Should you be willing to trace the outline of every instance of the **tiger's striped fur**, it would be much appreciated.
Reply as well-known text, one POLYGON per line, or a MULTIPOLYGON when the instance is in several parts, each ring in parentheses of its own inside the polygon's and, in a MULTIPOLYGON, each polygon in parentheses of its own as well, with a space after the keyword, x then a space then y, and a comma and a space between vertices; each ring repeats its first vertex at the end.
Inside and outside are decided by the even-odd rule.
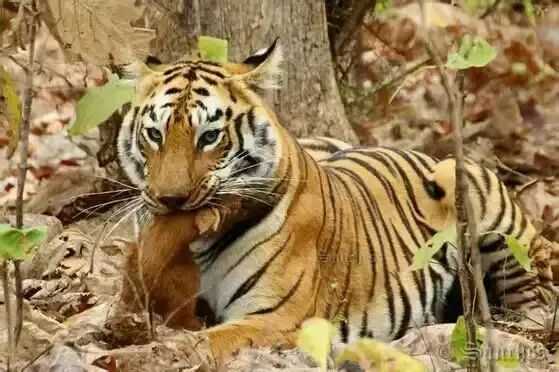
MULTIPOLYGON (((448 245, 424 271, 409 270, 413 255, 433 234, 455 223, 454 196, 454 160, 438 161, 418 152, 383 148, 355 148, 334 139, 295 140, 251 88, 255 85, 271 86, 280 58, 279 48, 274 46, 241 64, 220 64, 200 61, 180 62, 157 71, 141 68, 137 88, 138 98, 123 124, 119 139, 119 153, 125 169, 134 183, 143 190, 144 200, 153 213, 198 209, 210 206, 227 207, 227 198, 240 199, 247 218, 210 238, 197 240, 190 246, 201 269, 201 295, 214 310, 221 324, 203 331, 209 338, 213 351, 220 360, 244 345, 267 345, 293 341, 294 333, 304 319, 315 316, 338 320, 342 342, 366 335, 390 340, 402 335, 408 328, 443 320, 446 298, 456 279, 456 251, 448 245)), ((551 290, 548 266, 533 274, 523 271, 497 233, 511 234, 529 246, 535 240, 536 231, 510 197, 502 183, 489 170, 470 163, 467 168, 473 191, 475 215, 480 225, 484 269, 492 280, 497 300, 516 309, 547 311, 551 290)))

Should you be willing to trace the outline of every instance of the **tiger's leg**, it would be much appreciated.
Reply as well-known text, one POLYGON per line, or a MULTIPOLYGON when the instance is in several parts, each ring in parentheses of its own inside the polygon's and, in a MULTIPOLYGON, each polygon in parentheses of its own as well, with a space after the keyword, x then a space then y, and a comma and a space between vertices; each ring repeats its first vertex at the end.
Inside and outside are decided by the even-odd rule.
POLYGON ((232 321, 198 332, 200 336, 207 337, 213 357, 214 357, 218 366, 222 366, 231 356, 242 348, 247 347, 262 347, 264 346, 293 347, 295 343, 295 339, 296 323, 289 319, 284 319, 277 316, 250 316, 244 319, 232 321), (294 325, 289 328, 289 324, 294 325))
MULTIPOLYGON (((503 183, 489 170, 471 162, 467 162, 466 167, 470 198, 480 237, 479 246, 482 257, 482 265, 496 298, 489 298, 493 302, 498 302, 508 308, 527 312, 530 317, 541 318, 551 310, 549 306, 553 297, 552 272, 549 258, 550 250, 542 242, 533 226, 508 193, 503 183), (529 249, 529 255, 532 259, 532 272, 528 272, 521 266, 505 243, 504 236, 512 236, 529 249)), ((447 159, 436 164, 433 170, 432 181, 444 191, 439 199, 443 213, 447 213, 448 217, 456 219, 455 202, 455 159, 447 159)))

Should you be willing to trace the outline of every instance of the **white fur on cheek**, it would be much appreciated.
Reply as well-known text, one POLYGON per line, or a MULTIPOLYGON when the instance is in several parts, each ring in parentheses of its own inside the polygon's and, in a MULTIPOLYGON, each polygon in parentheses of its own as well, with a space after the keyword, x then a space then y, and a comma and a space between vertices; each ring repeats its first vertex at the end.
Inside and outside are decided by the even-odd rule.
POLYGON ((139 167, 143 169, 143 161, 133 137, 133 129, 134 127, 132 121, 134 107, 126 115, 122 123, 117 140, 117 147, 119 160, 122 167, 131 182, 139 188, 143 188, 145 184, 144 175, 138 171, 139 167))

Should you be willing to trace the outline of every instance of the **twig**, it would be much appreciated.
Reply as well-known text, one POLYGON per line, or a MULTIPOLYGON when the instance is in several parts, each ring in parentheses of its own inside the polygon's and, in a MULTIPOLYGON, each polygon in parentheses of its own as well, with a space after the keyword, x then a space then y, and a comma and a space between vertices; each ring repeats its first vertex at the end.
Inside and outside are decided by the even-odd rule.
MULTIPOLYGON (((466 323, 468 347, 477 347, 476 326, 474 320, 475 301, 473 296, 479 297, 478 305, 484 325, 487 329, 488 350, 492 350, 492 331, 490 322, 491 318, 481 268, 481 258, 478 245, 478 236, 477 225, 474 219, 473 207, 468 194, 468 183, 465 166, 462 134, 463 120, 463 75, 458 73, 457 82, 453 85, 446 71, 439 52, 435 49, 435 45, 432 40, 425 20, 426 16, 426 9, 425 0, 419 0, 421 12, 424 37, 426 48, 436 65, 441 77, 442 84, 449 101, 449 108, 455 141, 455 156, 456 160, 455 175, 456 182, 455 201, 457 222, 458 272, 462 293, 464 309, 464 318, 466 323), (469 257, 471 261, 471 267, 467 266, 469 257)), ((469 359, 468 371, 481 371, 480 359, 476 353, 474 357, 469 359)), ((494 371, 494 364, 492 359, 489 366, 494 371)))
POLYGON ((430 63, 432 59, 429 57, 425 57, 427 58, 422 59, 400 72, 396 76, 390 77, 385 80, 378 85, 374 89, 370 94, 372 95, 383 89, 392 85, 402 79, 413 73, 430 63))
POLYGON ((109 220, 108 220, 104 222, 102 230, 97 237, 97 238, 93 246, 90 257, 90 261, 89 274, 93 274, 94 268, 94 257, 96 250, 101 243, 102 238, 105 233, 107 226, 108 228, 109 220))
POLYGON ((342 53, 345 45, 354 34, 357 29, 361 24, 365 16, 369 10, 373 10, 376 4, 376 0, 362 0, 354 5, 352 13, 342 27, 336 38, 334 47, 335 55, 338 56, 342 53))
POLYGON ((7 367, 7 371, 10 372, 11 361, 13 357, 14 350, 13 333, 12 319, 11 308, 11 299, 9 287, 9 277, 8 272, 9 268, 8 261, 5 260, 2 265, 2 281, 4 297, 4 302, 6 314, 6 318, 8 337, 8 344, 7 367))
POLYGON ((27 368, 31 367, 34 363, 51 350, 54 346, 54 344, 51 344, 44 349, 25 365, 19 372, 24 372, 27 368))
POLYGON ((555 328, 557 312, 559 305, 559 296, 556 295, 556 299, 554 308, 553 313, 554 314, 553 317, 549 335, 548 342, 549 343, 551 343, 555 328))
MULTIPOLYGON (((30 31, 30 41, 28 59, 28 65, 26 71, 24 94, 24 100, 22 120, 19 130, 20 146, 20 162, 18 166, 17 194, 16 203, 16 228, 21 229, 23 226, 23 196, 27 169, 29 134, 32 101, 33 99, 33 67, 35 56, 35 42, 37 30, 38 16, 39 16, 36 1, 32 0, 31 4, 32 12, 30 31)), ((22 281, 20 262, 16 260, 14 262, 14 269, 16 305, 15 342, 15 347, 18 344, 21 333, 23 321, 23 308, 22 281)))

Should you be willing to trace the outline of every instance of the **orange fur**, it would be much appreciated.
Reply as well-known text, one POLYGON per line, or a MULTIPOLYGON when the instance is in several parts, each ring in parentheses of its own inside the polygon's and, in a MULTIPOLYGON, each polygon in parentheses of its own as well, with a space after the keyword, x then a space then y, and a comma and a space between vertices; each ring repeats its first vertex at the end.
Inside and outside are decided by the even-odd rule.
MULTIPOLYGON (((201 323, 195 315, 196 297, 199 286, 200 275, 198 267, 194 262, 188 246, 191 242, 212 228, 211 224, 215 223, 215 217, 203 209, 202 213, 186 212, 152 217, 153 221, 145 227, 141 234, 140 243, 131 245, 132 251, 127 263, 127 272, 142 302, 146 303, 145 290, 149 295, 148 299, 153 311, 162 316, 169 326, 197 330, 201 328, 201 323)), ((131 283, 125 282, 123 290, 123 301, 128 304, 137 304, 132 308, 139 311, 137 301, 131 283)))
MULTIPOLYGON (((162 317, 168 326, 176 328, 184 328, 192 330, 199 330, 202 324, 196 316, 196 298, 200 285, 200 275, 199 268, 194 261, 189 246, 191 242, 202 236, 216 231, 226 223, 231 224, 234 219, 225 219, 226 214, 241 209, 230 203, 227 212, 213 208, 204 209, 191 212, 176 212, 171 214, 154 216, 150 224, 142 230, 139 243, 130 244, 131 253, 128 258, 126 271, 130 281, 124 281, 122 300, 128 307, 129 312, 142 310, 146 301, 145 292, 149 293, 149 302, 153 311, 162 317), (139 294, 141 304, 138 304, 135 292, 139 294)), ((202 313, 203 318, 213 318, 213 314, 202 313)))

